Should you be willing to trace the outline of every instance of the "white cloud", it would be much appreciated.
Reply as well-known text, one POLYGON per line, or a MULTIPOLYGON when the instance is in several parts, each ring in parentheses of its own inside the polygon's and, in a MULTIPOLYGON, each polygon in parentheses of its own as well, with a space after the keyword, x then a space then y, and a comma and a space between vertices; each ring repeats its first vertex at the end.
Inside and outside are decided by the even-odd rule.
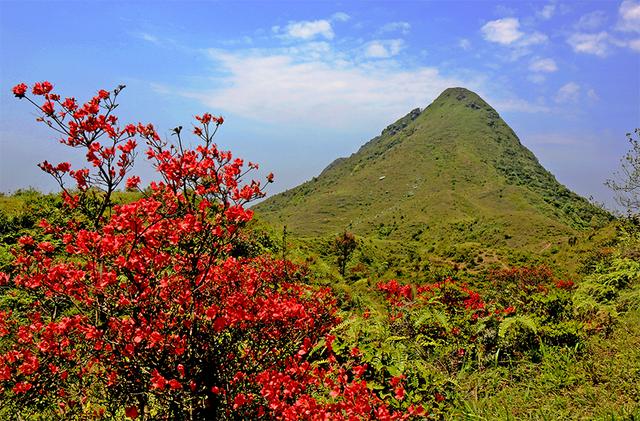
POLYGON ((624 0, 621 4, 619 10, 619 21, 617 27, 618 30, 629 32, 640 32, 640 2, 632 0, 624 0))
POLYGON ((375 40, 369 43, 365 47, 365 56, 371 58, 387 58, 392 57, 396 55, 401 51, 404 46, 404 41, 400 39, 394 39, 392 40, 375 40))
POLYGON ((607 21, 607 16, 605 12, 597 10, 583 15, 575 25, 576 28, 580 30, 589 31, 595 30, 603 26, 607 21))
POLYGON ((573 82, 569 82, 561 87, 558 91, 555 98, 556 102, 560 103, 577 102, 579 98, 581 88, 577 83, 573 82))
POLYGON ((523 56, 527 55, 531 52, 528 47, 538 44, 542 44, 548 41, 548 37, 543 33, 536 31, 530 33, 526 33, 520 30, 520 21, 516 18, 503 18, 488 22, 482 26, 481 31, 485 40, 512 48, 509 60, 516 60, 523 56))
POLYGON ((409 33, 411 26, 408 22, 401 21, 399 22, 392 22, 388 23, 381 27, 379 32, 381 33, 392 32, 398 31, 405 35, 409 33))
MULTIPOLYGON (((192 91, 178 90, 177 94, 196 99, 213 110, 275 125, 294 125, 298 127, 314 127, 320 124, 332 129, 351 130, 368 129, 406 114, 410 109, 427 105, 448 87, 464 86, 483 95, 484 78, 477 73, 460 76, 443 75, 438 68, 425 66, 406 68, 394 60, 366 60, 357 52, 344 53, 335 50, 327 43, 315 43, 308 45, 270 49, 223 50, 215 49, 206 50, 207 57, 215 62, 216 73, 212 77, 212 84, 192 91)), ((499 111, 536 112, 547 111, 544 107, 521 100, 500 88, 485 96, 499 111)))
MULTIPOLYGON (((306 40, 312 39, 318 36, 323 37, 330 40, 334 38, 334 32, 330 22, 327 20, 316 20, 314 21, 308 21, 290 22, 284 29, 285 33, 290 37, 306 40)), ((279 32, 280 28, 276 26, 273 28, 275 32, 279 32)))
POLYGON ((139 38, 145 41, 155 44, 159 44, 160 40, 155 36, 146 32, 139 32, 135 34, 138 38, 139 38))
POLYGON ((610 37, 608 33, 604 31, 592 34, 584 33, 575 33, 570 36, 567 41, 571 46, 575 52, 595 55, 601 57, 605 57, 609 52, 609 43, 610 37))
POLYGON ((530 64, 529 69, 534 72, 545 73, 551 73, 557 71, 558 69, 557 65, 553 59, 547 58, 535 58, 530 64))
POLYGON ((393 66, 370 64, 338 63, 322 60, 299 61, 297 57, 287 54, 252 51, 243 53, 209 50, 209 55, 228 75, 221 80, 223 88, 185 94, 201 101, 209 107, 267 122, 306 124, 316 124, 320 121, 331 127, 349 127, 359 122, 353 120, 356 116, 371 125, 376 120, 388 121, 405 113, 412 108, 425 106, 447 87, 466 85, 462 80, 444 76, 434 67, 423 67, 408 71, 402 71, 393 66))
POLYGON ((283 53, 292 56, 297 57, 302 60, 308 60, 306 61, 329 59, 334 60, 335 63, 342 58, 334 54, 329 43, 322 41, 314 41, 288 47, 283 49, 283 53))
POLYGON ((530 81, 534 83, 540 84, 546 81, 546 76, 543 74, 537 73, 533 73, 535 74, 531 74, 526 78, 530 81))
POLYGON ((556 11, 556 5, 552 3, 542 7, 544 8, 538 12, 539 16, 546 20, 551 19, 554 15, 556 11))
POLYGON ((548 41, 548 37, 544 34, 536 31, 523 37, 520 41, 515 44, 519 47, 524 47, 533 45, 546 43, 548 41))
POLYGON ((458 45, 460 48, 466 51, 470 50, 471 48, 471 43, 468 39, 464 38, 459 40, 458 45))
POLYGON ((629 48, 630 48, 635 51, 640 52, 640 38, 629 41, 628 44, 629 48))
POLYGON ((341 12, 337 12, 333 14, 331 18, 333 21, 344 22, 345 22, 351 19, 350 15, 346 14, 348 13, 341 12))
POLYGON ((503 18, 488 22, 482 26, 481 30, 485 39, 489 41, 505 45, 510 45, 524 36, 524 33, 519 30, 519 20, 516 18, 503 18))

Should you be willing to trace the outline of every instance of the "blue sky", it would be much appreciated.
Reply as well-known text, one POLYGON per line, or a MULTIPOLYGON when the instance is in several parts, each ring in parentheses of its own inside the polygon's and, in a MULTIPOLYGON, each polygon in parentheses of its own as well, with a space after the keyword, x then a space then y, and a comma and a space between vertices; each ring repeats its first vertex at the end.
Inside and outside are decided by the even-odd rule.
MULTIPOLYGON (((640 0, 572 2, 546 1, 491 2, 487 1, 304 2, 142 1, 43 2, 0 1, 0 192, 30 186, 51 191, 55 184, 35 166, 41 160, 82 162, 57 142, 52 133, 37 125, 28 105, 11 97, 10 88, 17 83, 50 80, 62 94, 86 99, 99 89, 127 84, 119 110, 123 121, 153 122, 166 137, 173 126, 190 124, 194 115, 207 111, 225 116, 226 122, 217 139, 220 145, 276 174, 271 192, 282 191, 318 174, 334 158, 350 154, 400 116, 417 107, 426 107, 445 87, 462 86, 474 90, 495 107, 524 143, 559 180, 577 192, 611 204, 611 194, 602 183, 615 171, 626 148, 625 134, 640 125, 640 0)), ((149 180, 150 169, 142 163, 138 168, 149 180)))

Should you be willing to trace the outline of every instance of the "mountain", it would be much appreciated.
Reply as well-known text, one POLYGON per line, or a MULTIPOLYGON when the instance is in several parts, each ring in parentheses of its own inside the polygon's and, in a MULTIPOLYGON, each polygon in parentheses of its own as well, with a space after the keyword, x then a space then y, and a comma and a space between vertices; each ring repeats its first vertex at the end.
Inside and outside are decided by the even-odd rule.
POLYGON ((269 198, 254 207, 259 217, 276 226, 286 225, 289 232, 302 237, 333 235, 346 229, 362 236, 390 240, 413 241, 433 246, 464 242, 470 242, 493 247, 528 247, 538 249, 567 240, 579 230, 608 219, 608 215, 559 183, 552 174, 543 168, 533 153, 523 146, 514 132, 491 106, 476 94, 465 88, 448 88, 425 110, 415 109, 385 129, 348 158, 339 158, 324 169, 319 175, 297 187, 269 198))

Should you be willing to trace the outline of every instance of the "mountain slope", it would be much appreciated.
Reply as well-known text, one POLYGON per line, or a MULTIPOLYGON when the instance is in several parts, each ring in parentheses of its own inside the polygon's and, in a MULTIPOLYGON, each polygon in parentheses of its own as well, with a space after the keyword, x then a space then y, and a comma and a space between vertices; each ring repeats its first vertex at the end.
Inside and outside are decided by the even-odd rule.
POLYGON ((360 235, 399 240, 413 240, 435 245, 444 242, 476 242, 484 245, 516 247, 530 245, 541 246, 545 241, 574 235, 576 229, 587 227, 595 221, 608 216, 562 185, 540 165, 535 156, 521 144, 514 132, 500 117, 497 112, 476 94, 464 88, 446 89, 425 111, 414 110, 391 125, 349 157, 337 159, 317 177, 295 188, 274 196, 257 205, 255 209, 261 217, 271 224, 284 225, 295 234, 302 236, 328 235, 347 229, 360 235))

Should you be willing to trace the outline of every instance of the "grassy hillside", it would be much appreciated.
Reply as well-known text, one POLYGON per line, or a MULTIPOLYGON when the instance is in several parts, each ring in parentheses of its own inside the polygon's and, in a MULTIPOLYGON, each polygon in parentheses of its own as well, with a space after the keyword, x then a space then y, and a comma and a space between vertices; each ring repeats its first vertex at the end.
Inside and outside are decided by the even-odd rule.
POLYGON ((608 215, 562 185, 541 166, 533 154, 522 145, 515 134, 492 107, 474 93, 463 88, 449 88, 423 111, 416 109, 391 125, 349 157, 336 160, 317 177, 295 188, 270 198, 254 207, 262 219, 276 226, 286 226, 294 235, 310 237, 333 234, 346 229, 362 236, 384 240, 414 241, 423 246, 442 250, 468 242, 468 247, 521 249, 538 252, 566 243, 581 229, 600 224, 608 215))

